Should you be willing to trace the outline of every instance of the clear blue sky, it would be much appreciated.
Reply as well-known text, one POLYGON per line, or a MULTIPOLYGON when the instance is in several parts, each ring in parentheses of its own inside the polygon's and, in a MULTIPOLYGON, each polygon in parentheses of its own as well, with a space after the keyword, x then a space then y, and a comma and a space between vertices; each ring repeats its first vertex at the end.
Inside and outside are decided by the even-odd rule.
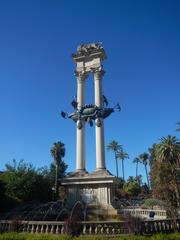
MULTIPOLYGON (((71 111, 70 103, 76 92, 76 80, 73 74, 75 66, 71 58, 71 53, 75 52, 78 44, 98 41, 102 42, 108 57, 104 64, 106 72, 103 82, 104 92, 112 105, 118 101, 122 107, 122 112, 114 114, 105 121, 105 138, 106 144, 115 139, 121 143, 130 156, 125 165, 127 175, 135 175, 135 166, 131 163, 134 157, 145 151, 161 137, 170 134, 175 135, 176 122, 180 120, 179 108, 180 100, 180 2, 175 0, 133 1, 109 0, 105 1, 55 0, 51 1, 43 0, 21 0, 0 0, 0 169, 4 169, 4 165, 14 158, 18 160, 24 159, 38 167, 51 164, 52 159, 49 151, 54 141, 62 140, 66 146, 66 153, 65 160, 69 166, 69 171, 75 170, 75 148, 76 130, 73 122, 60 118, 60 110, 71 111)), ((87 127, 86 143, 87 147, 87 169, 90 171, 95 169, 95 143, 94 128, 87 127)), ((86 104, 93 103, 93 82, 91 78, 86 81, 86 104)), ((115 165, 112 153, 106 152, 107 169, 115 173, 115 165)))

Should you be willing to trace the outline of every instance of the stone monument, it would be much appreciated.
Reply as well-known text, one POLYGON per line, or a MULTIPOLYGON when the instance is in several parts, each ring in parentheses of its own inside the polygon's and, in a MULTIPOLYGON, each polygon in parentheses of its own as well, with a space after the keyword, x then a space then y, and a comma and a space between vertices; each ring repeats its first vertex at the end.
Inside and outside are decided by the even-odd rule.
POLYGON ((108 102, 102 91, 102 80, 105 73, 103 69, 102 61, 106 59, 106 54, 101 44, 99 43, 93 43, 91 44, 82 44, 77 49, 77 54, 71 54, 76 65, 75 75, 77 79, 77 99, 72 100, 72 105, 74 108, 75 112, 68 114, 61 111, 61 115, 65 118, 69 118, 76 122, 77 139, 76 140, 76 171, 68 174, 65 178, 61 179, 61 185, 67 188, 67 201, 72 203, 72 204, 78 201, 82 201, 88 204, 95 204, 104 208, 112 209, 112 202, 115 196, 115 188, 119 180, 106 169, 105 154, 104 131, 104 119, 116 110, 120 112, 120 107, 118 103, 114 108, 107 108, 108 102), (88 173, 86 169, 85 152, 85 127, 87 122, 92 126, 94 121, 95 125, 96 157, 96 168, 94 172, 88 173), (84 92, 85 81, 91 73, 94 77, 94 87, 95 103, 90 105, 85 105, 84 92))

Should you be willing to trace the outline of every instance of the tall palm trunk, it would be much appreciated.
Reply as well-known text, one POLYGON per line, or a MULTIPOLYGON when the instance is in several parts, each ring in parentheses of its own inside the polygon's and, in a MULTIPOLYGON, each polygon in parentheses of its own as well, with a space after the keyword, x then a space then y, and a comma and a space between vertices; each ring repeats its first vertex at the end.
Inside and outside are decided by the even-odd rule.
POLYGON ((57 200, 58 190, 58 164, 56 164, 56 167, 55 171, 56 169, 55 176, 55 197, 57 200))
POLYGON ((116 175, 118 179, 118 163, 117 154, 115 150, 115 154, 116 166, 116 175))
POLYGON ((122 158, 122 172, 123 180, 125 180, 124 167, 124 158, 122 158))
POLYGON ((147 165, 145 164, 144 163, 146 175, 148 187, 150 189, 149 179, 148 178, 147 165))

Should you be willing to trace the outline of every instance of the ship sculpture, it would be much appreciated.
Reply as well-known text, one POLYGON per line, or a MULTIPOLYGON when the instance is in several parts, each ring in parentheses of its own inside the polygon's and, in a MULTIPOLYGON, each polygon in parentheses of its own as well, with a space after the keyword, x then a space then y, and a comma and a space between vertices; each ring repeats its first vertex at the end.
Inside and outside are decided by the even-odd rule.
POLYGON ((111 115, 111 113, 117 111, 121 111, 121 108, 119 104, 117 103, 114 107, 110 108, 106 106, 108 106, 108 102, 106 97, 103 94, 103 103, 104 103, 102 107, 99 107, 93 104, 87 105, 82 106, 84 107, 78 108, 77 109, 78 104, 75 98, 71 103, 75 111, 74 112, 69 114, 65 112, 61 111, 61 116, 66 119, 72 119, 75 123, 76 121, 78 129, 81 129, 82 127, 82 121, 88 122, 91 127, 93 126, 93 121, 97 122, 96 123, 96 126, 100 127, 101 125, 101 119, 104 119, 111 115))

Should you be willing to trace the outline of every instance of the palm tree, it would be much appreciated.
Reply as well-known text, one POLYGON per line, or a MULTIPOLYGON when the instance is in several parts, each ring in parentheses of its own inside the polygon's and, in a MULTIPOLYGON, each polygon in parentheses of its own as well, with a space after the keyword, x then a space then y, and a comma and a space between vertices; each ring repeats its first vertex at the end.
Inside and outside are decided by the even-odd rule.
POLYGON ((65 147, 64 143, 60 142, 60 141, 53 143, 53 146, 50 151, 51 151, 51 154, 54 160, 55 168, 56 168, 55 181, 55 187, 54 191, 56 196, 57 196, 58 186, 58 177, 59 167, 62 161, 62 159, 65 155, 65 147))
POLYGON ((169 162, 172 166, 178 164, 176 163, 180 163, 180 143, 175 136, 171 136, 169 135, 166 137, 162 137, 160 143, 156 145, 156 157, 158 161, 162 163, 165 162, 169 162))
POLYGON ((169 170, 167 174, 169 174, 171 181, 166 183, 167 187, 168 185, 170 190, 171 188, 171 192, 175 193, 176 198, 173 201, 173 205, 170 207, 173 207, 173 209, 172 213, 174 217, 172 218, 175 218, 175 216, 177 208, 178 207, 180 206, 180 196, 178 179, 177 172, 178 167, 180 163, 180 143, 176 137, 168 135, 167 137, 162 137, 159 144, 156 144, 156 150, 155 152, 156 158, 159 164, 161 164, 163 166, 167 166, 167 170, 168 168, 169 170))
POLYGON ((150 190, 149 178, 148 177, 147 166, 149 158, 149 157, 148 153, 145 152, 139 155, 140 162, 144 165, 146 174, 147 181, 148 187, 150 190))
POLYGON ((124 171, 124 159, 129 158, 129 156, 127 152, 124 152, 122 148, 121 149, 121 150, 117 152, 117 156, 116 154, 117 159, 121 160, 122 162, 122 172, 123 180, 125 180, 125 178, 124 174, 125 176, 124 171))
POLYGON ((116 141, 114 140, 110 142, 107 147, 107 150, 113 151, 115 156, 116 166, 116 175, 118 178, 118 164, 117 153, 122 149, 122 145, 121 145, 116 141))
POLYGON ((136 178, 137 180, 138 172, 138 165, 140 162, 140 160, 137 156, 133 161, 134 164, 135 162, 136 166, 136 178))

